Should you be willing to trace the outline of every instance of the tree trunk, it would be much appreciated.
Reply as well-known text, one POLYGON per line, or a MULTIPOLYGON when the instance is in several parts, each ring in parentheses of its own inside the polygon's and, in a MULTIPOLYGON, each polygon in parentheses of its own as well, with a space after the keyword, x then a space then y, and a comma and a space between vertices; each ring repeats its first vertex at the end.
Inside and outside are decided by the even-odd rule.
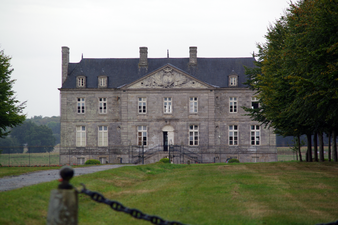
POLYGON ((308 162, 312 162, 312 151, 311 147, 312 149, 311 134, 307 134, 307 160, 308 162))
POLYGON ((317 136, 317 132, 315 132, 314 135, 314 140, 313 138, 314 144, 314 151, 315 161, 318 162, 318 147, 317 136))
POLYGON ((323 136, 323 132, 319 132, 319 154, 320 162, 324 162, 325 161, 324 158, 324 151, 323 136))
POLYGON ((332 135, 333 139, 332 141, 333 141, 332 151, 333 153, 332 157, 334 162, 337 162, 338 158, 337 160, 337 141, 336 143, 337 134, 335 130, 334 130, 332 135))
POLYGON ((298 143, 298 147, 299 157, 299 161, 302 162, 301 148, 300 137, 300 135, 298 135, 298 141, 297 139, 298 143))
POLYGON ((331 162, 331 132, 329 132, 328 135, 328 161, 331 162))

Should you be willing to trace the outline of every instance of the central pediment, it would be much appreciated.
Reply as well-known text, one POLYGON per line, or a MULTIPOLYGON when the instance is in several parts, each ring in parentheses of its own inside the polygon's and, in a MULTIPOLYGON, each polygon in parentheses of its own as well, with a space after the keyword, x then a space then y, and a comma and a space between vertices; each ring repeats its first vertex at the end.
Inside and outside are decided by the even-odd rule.
POLYGON ((152 73, 134 82, 125 88, 131 89, 150 88, 156 88, 160 89, 167 88, 165 89, 190 88, 198 88, 202 89, 206 88, 210 88, 210 85, 204 83, 204 82, 200 81, 193 77, 183 72, 168 64, 152 73))

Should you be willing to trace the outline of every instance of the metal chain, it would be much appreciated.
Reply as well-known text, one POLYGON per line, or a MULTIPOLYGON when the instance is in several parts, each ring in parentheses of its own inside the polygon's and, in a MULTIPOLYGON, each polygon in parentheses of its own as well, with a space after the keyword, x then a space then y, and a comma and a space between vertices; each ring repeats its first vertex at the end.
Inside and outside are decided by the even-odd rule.
POLYGON ((157 216, 144 214, 144 213, 137 209, 130 209, 124 206, 120 203, 116 201, 112 201, 108 199, 107 199, 101 194, 97 192, 93 192, 87 189, 86 189, 85 185, 81 183, 83 187, 83 188, 80 193, 86 194, 87 195, 91 197, 91 199, 99 203, 103 203, 108 205, 114 210, 119 212, 123 212, 129 214, 133 217, 137 219, 142 219, 151 222, 152 224, 161 225, 185 225, 181 223, 174 221, 167 221, 157 216))

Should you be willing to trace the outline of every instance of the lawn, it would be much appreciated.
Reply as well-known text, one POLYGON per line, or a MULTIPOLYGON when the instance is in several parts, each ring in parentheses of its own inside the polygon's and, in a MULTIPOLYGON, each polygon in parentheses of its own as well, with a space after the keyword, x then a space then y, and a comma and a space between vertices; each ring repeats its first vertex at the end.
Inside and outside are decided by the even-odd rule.
POLYGON ((9 166, 7 165, 14 166, 25 166, 46 165, 59 165, 59 153, 57 152, 53 152, 49 153, 20 153, 4 154, 0 154, 0 163, 4 166, 9 166))
MULTIPOLYGON (((88 189, 102 193, 107 198, 118 201, 130 208, 136 208, 147 214, 157 215, 167 220, 174 220, 189 224, 284 224, 314 224, 331 222, 338 219, 337 207, 338 197, 338 164, 330 162, 320 163, 277 162, 273 163, 219 164, 199 164, 189 165, 155 164, 120 168, 76 177, 72 179, 72 184, 80 189, 80 183, 85 183, 88 189)), ((50 191, 57 187, 58 182, 54 181, 5 192, 0 192, 0 224, 45 224, 48 206, 50 191)), ((137 220, 126 214, 114 211, 106 205, 94 202, 87 196, 80 194, 79 199, 79 224, 152 224, 148 222, 137 220)))

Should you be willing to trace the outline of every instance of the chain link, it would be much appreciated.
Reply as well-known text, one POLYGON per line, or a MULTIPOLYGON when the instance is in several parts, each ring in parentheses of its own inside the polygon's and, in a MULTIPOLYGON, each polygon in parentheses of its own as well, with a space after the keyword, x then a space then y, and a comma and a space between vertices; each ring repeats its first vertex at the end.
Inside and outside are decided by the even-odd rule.
POLYGON ((137 209, 130 209, 124 206, 120 203, 116 201, 112 201, 108 199, 107 199, 101 194, 97 192, 93 192, 87 189, 86 189, 85 185, 81 183, 83 187, 83 189, 79 192, 85 194, 91 197, 91 199, 97 202, 102 203, 109 205, 112 209, 119 212, 123 212, 129 214, 136 219, 142 219, 151 222, 152 224, 161 225, 183 225, 185 224, 179 222, 173 221, 167 221, 157 216, 144 214, 144 213, 137 209))

